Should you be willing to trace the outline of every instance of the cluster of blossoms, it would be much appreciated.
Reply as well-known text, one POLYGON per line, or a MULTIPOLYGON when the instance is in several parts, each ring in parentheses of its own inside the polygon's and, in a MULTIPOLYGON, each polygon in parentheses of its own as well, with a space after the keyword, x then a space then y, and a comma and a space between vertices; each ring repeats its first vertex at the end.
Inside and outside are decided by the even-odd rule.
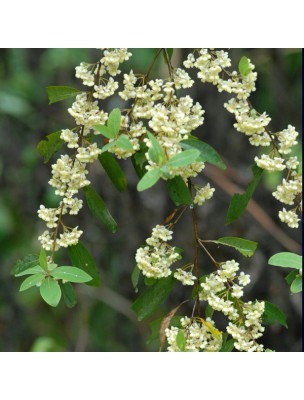
POLYGON ((265 112, 261 114, 257 113, 252 107, 248 100, 251 93, 256 90, 255 83, 257 78, 257 74, 254 70, 254 66, 248 58, 248 63, 246 73, 242 74, 236 71, 230 71, 226 69, 231 67, 231 61, 227 52, 222 50, 218 51, 211 49, 201 49, 196 57, 193 53, 189 54, 187 59, 184 63, 185 68, 197 68, 198 72, 197 76, 203 82, 209 82, 216 86, 219 92, 225 91, 236 95, 223 105, 230 113, 234 114, 236 121, 234 127, 240 132, 249 137, 249 141, 251 145, 265 147, 269 146, 273 142, 276 149, 269 154, 264 154, 260 157, 255 157, 256 164, 261 168, 270 172, 288 170, 288 176, 273 194, 279 201, 289 205, 297 204, 293 209, 288 211, 284 208, 279 213, 279 217, 281 221, 287 223, 290 228, 297 228, 300 220, 295 212, 298 211, 302 215, 302 204, 301 200, 302 190, 302 176, 296 171, 298 164, 297 157, 284 157, 291 152, 293 147, 298 143, 296 139, 298 135, 294 127, 290 125, 285 129, 280 132, 275 133, 271 133, 267 127, 271 119, 265 112), (290 197, 287 193, 290 185, 294 188, 290 197), (290 201, 291 196, 296 202, 290 201))
POLYGON ((202 290, 200 294, 200 299, 206 301, 214 310, 219 311, 226 315, 230 321, 227 327, 227 332, 235 339, 235 348, 241 351, 263 351, 263 346, 255 341, 262 336, 264 329, 261 324, 261 321, 265 306, 264 302, 244 302, 240 299, 243 295, 243 288, 250 283, 250 276, 242 272, 237 276, 239 269, 239 264, 234 260, 229 260, 222 264, 218 270, 207 277, 205 281, 201 284, 202 290))
POLYGON ((193 201, 194 201, 194 203, 198 205, 202 205, 205 201, 211 199, 215 190, 214 188, 211 188, 209 182, 207 185, 203 187, 198 190, 197 191, 193 201))
POLYGON ((177 344, 177 337, 179 330, 182 330, 184 336, 186 340, 185 347, 183 351, 190 351, 197 352, 201 351, 206 352, 216 352, 220 350, 222 346, 222 336, 213 334, 209 326, 214 326, 214 322, 209 318, 206 319, 206 321, 196 321, 195 319, 191 319, 186 317, 180 319, 181 328, 173 326, 171 328, 167 328, 165 332, 169 346, 167 349, 170 352, 179 352, 181 351, 177 344))
POLYGON ((66 142, 68 148, 76 150, 73 156, 62 155, 52 167, 52 177, 48 183, 55 188, 55 194, 63 198, 57 208, 46 208, 43 204, 38 211, 38 216, 45 221, 48 229, 42 233, 39 239, 43 248, 48 251, 52 250, 56 251, 61 247, 67 247, 76 244, 83 232, 76 227, 72 228, 65 226, 61 219, 64 214, 76 215, 83 206, 83 201, 75 196, 81 189, 91 183, 86 177, 88 173, 87 164, 92 163, 96 160, 101 152, 96 143, 90 143, 88 136, 92 134, 100 134, 94 129, 97 124, 105 124, 108 118, 108 114, 99 108, 98 100, 93 101, 92 98, 103 99, 112 95, 119 85, 110 77, 107 81, 104 76, 107 72, 111 77, 120 73, 119 65, 131 56, 126 49, 116 49, 109 51, 104 51, 103 56, 97 64, 89 64, 81 63, 76 69, 76 77, 82 80, 83 84, 92 88, 89 93, 84 92, 76 96, 75 101, 68 110, 69 114, 74 118, 76 125, 75 129, 63 129, 60 138, 66 142), (63 232, 58 234, 59 223, 63 228, 63 232))
POLYGON ((169 276, 172 272, 170 268, 172 264, 181 258, 175 247, 170 246, 167 242, 172 240, 172 232, 162 225, 157 225, 152 231, 151 237, 146 240, 147 246, 142 247, 137 250, 135 260, 136 258, 137 265, 144 275, 148 277, 161 278, 169 276))

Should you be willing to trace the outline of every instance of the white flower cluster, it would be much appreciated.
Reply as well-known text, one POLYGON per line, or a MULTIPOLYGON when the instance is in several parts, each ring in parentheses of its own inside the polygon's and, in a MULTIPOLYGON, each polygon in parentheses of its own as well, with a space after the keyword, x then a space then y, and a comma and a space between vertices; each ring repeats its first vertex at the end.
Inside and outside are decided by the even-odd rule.
POLYGON ((181 328, 175 327, 167 328, 165 332, 167 339, 169 345, 167 349, 170 352, 179 352, 181 351, 177 344, 177 341, 176 341, 179 330, 183 330, 182 331, 186 340, 185 347, 184 351, 190 351, 197 352, 201 351, 206 352, 216 352, 220 350, 222 346, 222 336, 220 335, 216 336, 211 333, 210 327, 214 326, 214 322, 209 318, 206 319, 206 323, 185 317, 180 319, 181 328))
POLYGON ((104 50, 103 56, 99 62, 95 64, 81 63, 76 69, 76 77, 82 80, 84 85, 91 87, 91 93, 83 92, 76 96, 74 103, 68 110, 69 114, 75 119, 76 127, 72 130, 63 128, 60 138, 66 142, 68 148, 76 150, 73 156, 62 155, 52 167, 52 177, 48 183, 55 188, 55 194, 61 196, 62 200, 57 208, 46 208, 43 204, 38 211, 38 216, 46 222, 47 228, 54 229, 51 233, 48 229, 38 238, 45 250, 57 250, 61 247, 67 247, 76 244, 83 232, 77 227, 73 228, 67 227, 62 223, 61 218, 64 214, 76 215, 82 207, 83 203, 76 195, 80 189, 91 183, 86 177, 88 173, 87 164, 92 163, 96 160, 101 152, 96 143, 90 143, 87 137, 92 134, 99 134, 95 129, 95 125, 100 124, 104 125, 108 118, 108 114, 99 108, 98 100, 92 102, 92 98, 104 99, 112 95, 118 87, 118 83, 111 77, 107 79, 103 76, 107 73, 115 77, 119 72, 119 64, 127 60, 131 54, 125 49, 104 50), (63 228, 63 233, 58 232, 59 223, 63 228))
POLYGON ((245 303, 239 299, 243 296, 243 287, 250 283, 250 276, 241 272, 237 277, 237 272, 239 269, 239 264, 234 260, 229 260, 222 264, 220 268, 215 272, 209 275, 201 285, 203 290, 200 294, 200 299, 207 301, 210 306, 215 310, 219 311, 226 315, 230 321, 227 327, 227 332, 231 334, 236 341, 235 346, 239 351, 263 351, 263 345, 256 343, 256 339, 260 338, 264 329, 261 324, 261 320, 264 310, 264 302, 251 302, 245 303), (235 280, 239 281, 236 284, 235 280))
POLYGON ((209 182, 207 185, 203 187, 198 190, 197 191, 193 201, 194 201, 194 203, 201 206, 205 201, 211 199, 215 190, 214 188, 211 188, 209 182))
POLYGON ((195 282, 196 278, 192 273, 188 271, 188 272, 183 269, 178 268, 174 273, 174 278, 175 278, 181 282, 182 284, 186 286, 189 285, 189 286, 194 285, 194 280, 195 282))
POLYGON ((169 276, 172 272, 170 266, 175 262, 181 258, 181 257, 174 247, 170 246, 167 242, 172 240, 172 232, 162 225, 157 225, 152 231, 151 237, 146 240, 147 246, 142 247, 137 250, 135 259, 138 267, 146 277, 161 278, 169 276))
MULTIPOLYGON (((235 115, 236 121, 234 127, 240 132, 248 136, 251 145, 265 147, 277 140, 276 149, 277 155, 271 155, 262 154, 261 157, 255 157, 255 161, 259 167, 270 172, 288 170, 295 170, 298 164, 297 157, 291 157, 286 160, 283 156, 292 152, 292 147, 298 144, 296 140, 298 135, 294 127, 290 125, 285 129, 280 132, 272 133, 267 129, 271 119, 265 112, 260 114, 252 108, 248 100, 251 93, 256 90, 255 85, 257 74, 254 70, 254 66, 248 58, 247 72, 243 75, 236 71, 227 71, 226 68, 231 66, 231 61, 227 52, 210 49, 201 49, 197 57, 193 54, 189 54, 187 59, 184 63, 185 68, 198 68, 198 77, 203 82, 209 82, 216 86, 219 92, 224 91, 235 94, 236 96, 223 105, 229 112, 235 115), (223 78, 226 74, 227 78, 223 78)), ((298 228, 300 219, 297 217, 296 210, 302 211, 302 207, 298 200, 296 208, 289 211, 284 209, 278 213, 282 222, 286 222, 290 228, 298 228)), ((286 203, 286 193, 287 187, 286 183, 288 179, 284 179, 283 184, 278 187, 274 195, 279 201, 292 206, 293 202, 286 203)), ((289 181, 299 181, 300 175, 293 171, 292 175, 289 173, 289 181)), ((301 191, 296 190, 290 197, 301 199, 301 191)), ((292 182, 289 186, 293 186, 292 182)))

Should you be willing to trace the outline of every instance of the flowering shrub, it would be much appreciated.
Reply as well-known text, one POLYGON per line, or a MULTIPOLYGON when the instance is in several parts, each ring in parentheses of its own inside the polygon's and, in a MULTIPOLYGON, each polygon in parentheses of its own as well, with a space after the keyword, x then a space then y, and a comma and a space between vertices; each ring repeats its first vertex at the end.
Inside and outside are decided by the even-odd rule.
POLYGON ((286 326, 285 316, 276 306, 268 302, 255 299, 243 301, 244 289, 250 282, 250 276, 239 270, 239 262, 232 260, 218 262, 208 249, 209 242, 232 247, 245 256, 252 256, 258 243, 243 238, 227 237, 207 241, 199 237, 199 223, 195 209, 211 199, 215 190, 209 183, 202 187, 194 182, 198 174, 202 174, 207 162, 225 170, 225 164, 214 148, 197 138, 194 131, 204 123, 204 111, 199 103, 195 103, 189 94, 181 96, 179 90, 191 88, 195 83, 188 73, 187 69, 196 69, 199 82, 213 84, 219 91, 231 94, 231 98, 224 105, 228 112, 235 115, 235 130, 248 136, 250 145, 263 148, 264 154, 254 157, 253 179, 240 204, 237 197, 233 198, 229 207, 227 223, 237 219, 244 211, 263 172, 286 171, 285 177, 272 195, 285 206, 277 217, 291 228, 298 228, 302 209, 302 181, 300 164, 296 157, 290 155, 299 135, 291 125, 279 132, 272 132, 269 127, 271 119, 266 113, 255 110, 249 100, 250 95, 256 88, 257 74, 250 59, 242 57, 237 71, 231 69, 231 60, 227 51, 212 49, 195 49, 180 66, 175 68, 171 63, 172 49, 158 49, 145 76, 132 71, 124 74, 122 88, 116 78, 121 73, 120 65, 129 61, 132 55, 127 49, 101 49, 101 58, 92 64, 82 62, 76 69, 76 76, 87 87, 83 92, 73 88, 51 86, 47 88, 50 104, 74 96, 75 100, 67 112, 75 119, 75 127, 63 129, 48 136, 47 141, 39 142, 38 151, 47 161, 66 145, 67 151, 52 166, 52 176, 48 183, 61 198, 56 208, 39 207, 38 215, 46 224, 46 229, 39 237, 42 249, 39 255, 30 255, 18 261, 13 271, 16 276, 31 275, 22 283, 20 291, 38 285, 42 298, 51 306, 57 306, 62 295, 69 308, 77 302, 71 282, 99 286, 99 273, 94 261, 79 239, 84 233, 75 222, 74 226, 66 226, 65 215, 76 216, 84 205, 81 190, 91 213, 115 233, 117 225, 99 194, 92 188, 89 178, 89 165, 97 161, 102 164, 118 191, 126 189, 126 180, 122 169, 115 159, 131 159, 139 179, 137 190, 144 191, 155 185, 161 179, 167 181, 169 196, 177 207, 163 224, 153 227, 151 235, 135 253, 136 266, 132 274, 132 281, 135 288, 141 273, 149 287, 134 301, 133 308, 139 320, 151 316, 165 300, 175 284, 193 287, 193 310, 191 316, 176 316, 180 304, 160 321, 159 331, 162 350, 167 340, 168 351, 248 351, 265 352, 261 339, 266 325, 276 321, 286 326), (173 234, 185 212, 191 212, 194 234, 194 258, 184 263, 181 249, 174 246, 173 234), (168 69, 168 79, 149 79, 150 73, 157 58, 163 55, 168 69), (108 114, 102 107, 102 101, 117 93, 126 104, 123 109, 115 108, 108 114), (207 275, 199 267, 199 250, 203 251, 214 265, 215 271, 207 275), (61 248, 67 248, 72 266, 57 267, 56 253, 61 248), (221 313, 228 319, 224 332, 216 328, 216 313, 221 313))

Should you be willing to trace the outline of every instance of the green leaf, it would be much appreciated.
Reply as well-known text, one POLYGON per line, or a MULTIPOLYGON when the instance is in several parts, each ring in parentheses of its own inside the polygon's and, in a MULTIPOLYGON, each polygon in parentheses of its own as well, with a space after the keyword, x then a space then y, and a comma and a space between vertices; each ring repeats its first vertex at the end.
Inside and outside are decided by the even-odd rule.
POLYGON ((133 150, 133 146, 131 142, 130 141, 129 137, 127 135, 123 134, 122 136, 121 134, 115 142, 115 145, 120 148, 127 151, 129 150, 133 150))
POLYGON ((117 137, 118 134, 120 130, 121 120, 121 112, 119 108, 116 108, 112 110, 112 111, 109 115, 107 125, 109 129, 114 136, 112 137, 117 137))
POLYGON ((64 301, 67 307, 69 308, 73 308, 77 303, 77 299, 76 294, 71 283, 69 282, 65 282, 67 283, 61 283, 61 287, 64 301))
POLYGON ((216 240, 210 241, 212 242, 224 245, 235 248, 238 251, 242 254, 247 257, 251 257, 254 253, 257 248, 258 244, 257 242, 252 241, 241 238, 235 237, 224 237, 216 240))
POLYGON ((90 186, 83 187, 83 189, 88 206, 92 214, 108 228, 112 233, 116 232, 117 228, 117 224, 111 215, 104 201, 96 191, 90 186))
POLYGON ((138 191, 143 191, 151 187, 152 186, 160 179, 161 175, 161 171, 158 169, 154 169, 147 172, 146 173, 141 179, 138 183, 137 188, 138 191))
POLYGON ((145 156, 145 151, 141 151, 134 153, 131 159, 132 159, 132 163, 137 175, 140 179, 145 175, 146 171, 145 165, 147 164, 147 160, 145 156))
POLYGON ((248 58, 245 56, 243 56, 240 61, 238 67, 239 71, 242 76, 247 76, 250 72, 251 70, 248 58))
POLYGON ((35 265, 37 266, 28 269, 24 271, 19 273, 20 274, 15 274, 15 277, 18 277, 26 275, 31 275, 41 273, 43 273, 43 269, 39 266, 41 265, 35 265))
POLYGON ((182 141, 180 144, 182 148, 187 149, 195 149, 199 150, 200 154, 200 156, 198 160, 199 161, 207 162, 216 166, 221 169, 226 169, 226 166, 218 153, 213 147, 206 143, 198 139, 189 139, 182 141))
POLYGON ((171 168, 172 167, 184 167, 196 161, 200 154, 200 152, 196 149, 192 149, 190 150, 186 150, 173 156, 167 163, 166 165, 171 168))
POLYGON ((150 160, 154 162, 159 165, 163 164, 165 162, 166 158, 165 152, 163 148, 155 137, 155 136, 148 132, 147 134, 149 139, 151 143, 151 147, 149 148, 148 153, 150 160))
POLYGON ((42 283, 40 287, 40 292, 41 296, 46 303, 53 307, 55 307, 59 304, 61 297, 61 290, 59 285, 57 281, 50 277, 47 277, 42 283))
POLYGON ((167 186, 169 194, 170 199, 172 200, 174 204, 178 206, 183 204, 187 205, 191 205, 192 203, 192 197, 190 192, 187 186, 184 181, 180 176, 177 176, 167 181, 167 186))
POLYGON ((44 273, 41 273, 37 274, 30 276, 24 280, 20 287, 19 291, 21 292, 26 290, 38 284, 45 278, 45 274, 44 273))
POLYGON ((55 132, 50 134, 46 136, 47 140, 43 140, 38 143, 37 148, 38 153, 43 157, 44 161, 44 163, 47 163, 55 153, 61 149, 65 142, 60 138, 61 134, 61 131, 57 131, 55 132))
POLYGON ((44 271, 47 271, 48 269, 48 265, 46 251, 42 248, 40 252, 39 258, 39 262, 41 267, 44 271))
POLYGON ((226 224, 230 224, 239 218, 244 212, 260 180, 262 174, 264 170, 255 165, 252 166, 253 177, 244 194, 235 194, 232 198, 230 202, 226 218, 226 224))
POLYGON ((69 257, 74 267, 79 268, 84 271, 88 273, 93 279, 85 283, 88 285, 97 287, 100 286, 100 274, 95 262, 93 258, 80 240, 76 245, 70 246, 68 247, 68 251, 69 257))
POLYGON ((282 252, 274 255, 268 260, 268 264, 281 267, 293 268, 298 269, 298 270, 302 268, 302 256, 289 252, 282 252))
POLYGON ((286 322, 286 315, 275 305, 268 301, 265 301, 265 308, 263 316, 263 322, 265 325, 269 325, 275 323, 273 322, 277 322, 286 328, 288 328, 288 326, 286 322))
POLYGON ((211 319, 214 313, 214 310, 209 304, 208 302, 205 310, 205 314, 206 318, 210 318, 211 319))
POLYGON ((131 279, 132 285, 136 293, 138 292, 138 285, 140 274, 140 270, 136 264, 133 270, 131 275, 131 279))
POLYGON ((149 277, 145 276, 144 279, 144 284, 148 286, 153 285, 158 281, 158 279, 151 277, 149 277))
POLYGON ((297 293, 302 292, 302 276, 299 276, 292 282, 291 287, 291 292, 293 293, 297 293))
POLYGON ((84 283, 92 280, 92 277, 87 274, 86 272, 81 269, 75 267, 67 266, 63 266, 57 268, 51 272, 51 274, 54 278, 59 279, 65 280, 70 282, 79 283, 84 283))
POLYGON ((108 143, 104 145, 101 149, 101 154, 107 151, 116 145, 116 142, 114 141, 109 143, 108 143))
POLYGON ((293 281, 294 281, 298 274, 298 271, 296 270, 294 270, 290 272, 285 278, 285 279, 289 285, 291 285, 293 281))
POLYGON ((164 302, 169 295, 176 281, 171 277, 161 279, 154 285, 147 288, 135 301, 132 306, 132 308, 140 321, 152 315, 164 302))
POLYGON ((114 139, 115 137, 115 136, 109 128, 110 127, 108 127, 104 125, 96 125, 94 128, 104 136, 109 139, 114 139))
POLYGON ((117 190, 121 192, 122 191, 126 190, 127 184, 126 177, 122 169, 118 163, 112 155, 108 153, 104 153, 99 155, 99 160, 111 181, 117 190))
POLYGON ((231 339, 227 341, 224 341, 220 350, 220 352, 232 352, 232 351, 234 347, 234 341, 235 340, 231 339))
POLYGON ((39 263, 39 255, 36 255, 30 254, 21 259, 17 260, 16 264, 15 265, 12 269, 11 274, 16 276, 25 271, 32 268, 36 267, 39 263))
POLYGON ((186 345, 186 338, 182 329, 179 329, 176 338, 176 343, 180 351, 184 352, 186 345))
POLYGON ((48 86, 47 88, 46 86, 47 95, 48 93, 49 104, 52 104, 56 102, 64 100, 69 98, 74 97, 78 94, 83 93, 77 89, 71 87, 65 86, 48 86))

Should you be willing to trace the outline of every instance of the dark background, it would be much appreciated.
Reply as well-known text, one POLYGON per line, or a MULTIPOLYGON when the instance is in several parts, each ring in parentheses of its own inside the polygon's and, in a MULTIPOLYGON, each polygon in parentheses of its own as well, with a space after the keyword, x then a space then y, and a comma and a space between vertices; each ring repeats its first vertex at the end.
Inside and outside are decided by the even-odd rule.
MULTIPOLYGON (((84 232, 82 239, 90 250, 101 270, 102 284, 99 289, 77 284, 78 305, 71 311, 62 304, 54 310, 43 302, 35 288, 23 293, 18 292, 21 279, 12 278, 10 271, 17 259, 39 250, 38 236, 46 228, 36 215, 40 204, 55 205, 57 200, 47 182, 51 175, 51 164, 45 165, 36 150, 36 145, 45 135, 63 128, 72 128, 73 120, 66 111, 72 101, 68 100, 49 106, 45 90, 47 85, 67 85, 82 88, 81 83, 74 78, 74 69, 81 61, 94 62, 101 56, 99 51, 86 49, 0 49, 0 319, 0 351, 155 351, 158 343, 146 344, 149 334, 148 321, 139 323, 130 308, 135 296, 130 280, 130 274, 135 264, 134 257, 136 250, 149 235, 152 227, 161 222, 174 209, 161 182, 153 189, 139 194, 136 190, 137 179, 130 161, 120 163, 127 174, 128 188, 123 194, 116 192, 98 162, 91 167, 90 178, 96 190, 103 196, 119 225, 116 235, 110 233, 93 218, 85 207, 77 217, 77 223, 84 232)), ((266 263, 271 255, 281 251, 301 252, 300 230, 292 230, 278 220, 277 214, 282 205, 270 195, 282 178, 281 173, 265 174, 254 196, 255 203, 251 204, 250 211, 228 227, 224 223, 230 196, 246 187, 251 177, 251 168, 254 157, 260 150, 250 145, 246 137, 233 128, 234 119, 223 107, 223 103, 230 97, 226 94, 220 94, 211 85, 198 82, 188 93, 206 109, 205 124, 194 133, 216 148, 225 160, 229 168, 224 172, 208 165, 199 180, 216 188, 213 199, 198 209, 200 238, 214 239, 224 236, 238 236, 259 242, 259 246, 253 258, 248 259, 228 248, 209 247, 218 261, 234 258, 241 263, 241 269, 251 274, 252 282, 246 292, 246 300, 265 299, 277 304, 287 314, 288 330, 277 324, 266 329, 263 343, 275 351, 301 351, 301 295, 291 295, 284 278, 288 271, 270 266, 266 263)), ((301 133, 301 79, 302 57, 300 49, 230 49, 235 69, 241 56, 246 55, 255 65, 258 73, 257 90, 251 97, 254 107, 260 112, 266 111, 273 118, 270 126, 273 131, 284 129, 290 123, 301 133)), ((185 259, 191 261, 193 242, 191 220, 186 214, 174 233, 174 244, 184 249, 185 259)), ((132 67, 135 72, 145 73, 155 53, 156 49, 130 49, 134 56, 122 67, 126 71, 132 67)), ((178 286, 156 318, 166 313, 191 294, 191 288, 178 286)), ((189 50, 174 49, 173 66, 179 66, 189 50)), ((167 75, 166 66, 160 57, 151 76, 167 75)), ((119 97, 114 97, 103 105, 107 111, 123 105, 119 97)), ((200 253, 200 272, 211 270, 208 260, 200 253)), ((182 314, 191 312, 191 305, 183 307, 182 314)), ((66 254, 62 251, 61 260, 67 260, 66 254)))

